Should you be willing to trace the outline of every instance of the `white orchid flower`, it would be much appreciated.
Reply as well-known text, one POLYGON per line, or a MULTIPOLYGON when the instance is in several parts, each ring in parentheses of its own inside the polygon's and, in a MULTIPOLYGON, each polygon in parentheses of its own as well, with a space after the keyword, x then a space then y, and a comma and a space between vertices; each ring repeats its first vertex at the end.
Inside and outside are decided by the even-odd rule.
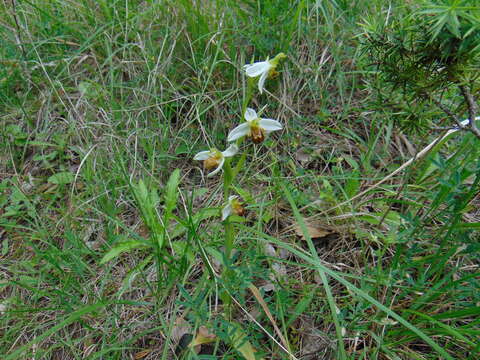
POLYGON ((259 77, 258 84, 259 91, 262 95, 265 81, 269 76, 272 77, 277 74, 276 70, 275 70, 279 62, 279 60, 286 57, 286 55, 280 52, 275 58, 271 60, 267 59, 266 61, 257 62, 250 64, 244 65, 244 69, 248 77, 254 78, 259 77))
POLYGON ((247 108, 244 116, 246 121, 246 122, 241 124, 232 130, 228 135, 227 141, 230 142, 234 141, 244 136, 249 136, 254 143, 261 143, 264 139, 266 134, 268 134, 273 131, 281 130, 283 128, 281 124, 276 120, 270 119, 259 118, 255 110, 247 108))
POLYGON ((215 169, 214 171, 210 172, 206 177, 210 177, 218 173, 222 168, 225 161, 225 158, 232 157, 238 152, 238 148, 235 144, 231 144, 225 151, 221 152, 214 148, 210 150, 200 152, 194 156, 194 160, 199 160, 203 161, 204 168, 208 170, 215 169))
POLYGON ((239 216, 243 216, 245 214, 245 210, 242 205, 242 203, 238 200, 238 196, 234 195, 230 196, 229 197, 227 203, 223 208, 222 211, 222 221, 226 220, 230 215, 235 214, 239 216))
POLYGON ((269 60, 265 60, 267 61, 258 62, 251 64, 244 65, 244 69, 247 76, 254 78, 260 76, 258 83, 259 92, 262 94, 263 93, 264 83, 273 67, 269 60))

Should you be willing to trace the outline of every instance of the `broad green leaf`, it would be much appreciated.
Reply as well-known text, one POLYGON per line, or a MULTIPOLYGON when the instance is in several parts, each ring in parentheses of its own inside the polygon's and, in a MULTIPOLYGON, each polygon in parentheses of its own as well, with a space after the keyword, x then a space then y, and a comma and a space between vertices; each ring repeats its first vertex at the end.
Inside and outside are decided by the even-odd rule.
POLYGON ((142 204, 140 205, 144 205, 145 202, 147 202, 149 192, 143 180, 140 180, 137 186, 135 186, 135 190, 139 199, 140 200, 142 204))
POLYGON ((74 174, 70 172, 60 172, 58 173, 53 175, 49 177, 48 182, 58 185, 71 184, 74 180, 74 174))
POLYGON ((347 196, 347 200, 351 198, 359 192, 360 186, 360 173, 358 170, 354 170, 349 176, 346 182, 345 187, 345 192, 347 196))
POLYGON ((100 262, 100 264, 104 264, 109 261, 117 257, 122 253, 125 252, 130 251, 137 248, 147 247, 147 245, 143 242, 136 240, 129 240, 127 241, 122 241, 115 244, 104 256, 100 262))
POLYGON ((232 186, 236 193, 237 192, 239 194, 242 199, 248 203, 253 203, 254 201, 254 199, 250 192, 247 190, 237 186, 232 186))
POLYGON ((180 169, 175 169, 171 175, 166 186, 165 197, 165 212, 164 219, 166 224, 168 222, 174 209, 175 209, 178 197, 179 192, 178 191, 178 187, 180 180, 180 169))

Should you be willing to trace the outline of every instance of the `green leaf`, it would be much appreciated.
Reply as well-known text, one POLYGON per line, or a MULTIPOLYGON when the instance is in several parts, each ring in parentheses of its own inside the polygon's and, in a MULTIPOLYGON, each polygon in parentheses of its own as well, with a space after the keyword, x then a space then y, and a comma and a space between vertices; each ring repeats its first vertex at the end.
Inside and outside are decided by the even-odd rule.
POLYGON ((164 220, 166 225, 170 218, 172 213, 176 206, 179 192, 178 191, 178 187, 180 180, 180 169, 175 169, 171 175, 167 183, 165 195, 165 209, 164 220))
POLYGON ((137 240, 130 240, 126 241, 122 241, 116 244, 106 253, 102 259, 101 258, 100 264, 104 264, 109 261, 117 257, 122 253, 138 248, 142 248, 148 247, 145 243, 137 240))
POLYGON ((194 254, 190 245, 187 241, 183 240, 177 240, 172 242, 172 246, 174 251, 179 255, 182 256, 186 256, 187 260, 191 263, 193 263, 195 259, 195 254, 194 254))
POLYGON ((406 309, 405 312, 414 314, 426 320, 426 323, 431 326, 433 324, 437 325, 440 328, 444 329, 447 334, 460 340, 463 341, 473 347, 477 346, 476 345, 476 344, 466 337, 454 327, 448 325, 441 322, 426 314, 417 311, 406 309))
POLYGON ((253 197, 249 191, 240 187, 236 186, 232 186, 232 187, 240 196, 244 201, 248 203, 252 203, 255 202, 253 197))
POLYGON ((57 157, 58 153, 57 151, 52 151, 52 152, 45 154, 38 154, 33 157, 33 160, 36 161, 49 161, 53 160, 57 157))
POLYGON ((21 140, 28 138, 28 134, 24 132, 20 126, 15 124, 11 124, 6 126, 6 134, 7 134, 11 135, 14 139, 21 140))
POLYGON ((358 170, 354 170, 349 176, 347 181, 345 185, 345 192, 347 196, 347 199, 349 199, 356 195, 359 191, 360 187, 360 173, 358 170))
MULTIPOLYGON (((218 208, 205 208, 201 209, 194 215, 192 217, 193 224, 198 225, 202 221, 209 218, 214 217, 219 217, 219 212, 218 208)), ((188 226, 184 223, 178 223, 169 234, 170 239, 173 239, 184 234, 188 230, 188 226)))
POLYGON ((463 222, 456 224, 454 228, 457 229, 468 230, 466 229, 476 230, 480 230, 480 222, 472 222, 470 223, 466 222, 463 222))
POLYGON ((310 304, 314 298, 315 296, 315 292, 311 291, 313 292, 307 292, 303 297, 302 295, 301 299, 291 314, 287 321, 284 328, 288 328, 299 316, 303 314, 310 304))
POLYGON ((72 183, 74 180, 74 174, 70 172, 59 172, 49 177, 48 182, 58 185, 63 185, 72 183))
POLYGON ((8 254, 9 248, 8 237, 4 237, 6 238, 2 241, 2 247, 1 254, 2 256, 6 256, 8 254))
POLYGON ((143 180, 140 180, 137 186, 135 186, 135 190, 138 197, 141 203, 141 205, 143 205, 147 202, 149 197, 149 193, 147 188, 143 180))

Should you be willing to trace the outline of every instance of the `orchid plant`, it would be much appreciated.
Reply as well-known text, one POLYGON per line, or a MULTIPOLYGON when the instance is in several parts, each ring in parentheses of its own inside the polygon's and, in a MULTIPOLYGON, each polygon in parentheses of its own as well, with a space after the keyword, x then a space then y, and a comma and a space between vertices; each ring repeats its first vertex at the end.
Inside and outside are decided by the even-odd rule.
POLYGON ((223 180, 224 204, 221 211, 221 217, 225 230, 225 255, 227 260, 231 258, 235 236, 234 232, 233 223, 230 219, 230 215, 245 216, 245 210, 243 204, 237 195, 231 195, 231 187, 235 177, 238 173, 242 166, 246 156, 246 151, 243 152, 242 156, 233 169, 230 161, 240 152, 239 147, 245 138, 249 139, 255 144, 261 144, 269 133, 280 130, 284 127, 278 120, 260 117, 254 109, 247 107, 252 97, 255 85, 257 85, 261 95, 263 92, 266 80, 278 76, 276 69, 281 59, 286 57, 284 53, 280 53, 272 59, 245 65, 243 68, 247 77, 249 77, 248 86, 242 110, 242 116, 245 121, 238 125, 228 133, 227 141, 231 144, 222 152, 214 148, 200 152, 194 156, 194 160, 203 161, 203 169, 208 172, 207 178, 219 174, 223 169, 223 180))

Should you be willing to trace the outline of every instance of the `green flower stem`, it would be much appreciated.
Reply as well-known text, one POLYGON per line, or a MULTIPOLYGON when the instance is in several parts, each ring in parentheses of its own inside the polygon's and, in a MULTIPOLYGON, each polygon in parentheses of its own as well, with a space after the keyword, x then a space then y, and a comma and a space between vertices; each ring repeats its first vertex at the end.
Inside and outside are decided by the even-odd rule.
MULTIPOLYGON (((234 241, 234 230, 233 225, 228 218, 224 221, 225 239, 225 254, 227 259, 230 259, 233 247, 234 241)), ((230 162, 230 159, 226 159, 224 166, 224 181, 223 188, 224 202, 227 202, 230 195, 230 187, 233 180, 234 176, 230 162)))
MULTIPOLYGON (((224 169, 224 177, 223 192, 224 202, 227 202, 230 195, 230 187, 234 179, 243 167, 247 154, 248 153, 244 152, 235 167, 232 169, 230 158, 225 160, 224 169)), ((231 258, 234 242, 235 233, 233 225, 228 218, 224 221, 225 239, 225 254, 227 259, 231 258)), ((256 83, 255 79, 247 78, 247 87, 244 100, 242 106, 242 117, 244 117, 247 107, 253 95, 256 83)), ((237 141, 237 146, 241 145, 243 138, 242 138, 237 141)))
POLYGON ((233 173, 230 161, 232 160, 226 157, 225 162, 223 168, 224 172, 223 181, 224 179, 223 190, 224 199, 225 203, 227 201, 230 194, 230 187, 233 180, 233 173))
POLYGON ((242 115, 243 117, 245 113, 249 103, 252 99, 255 87, 258 80, 259 79, 247 77, 247 87, 244 100, 242 106, 242 115))
MULTIPOLYGON (((233 223, 231 223, 229 217, 224 221, 225 243, 224 242, 225 250, 225 258, 228 263, 231 259, 234 243, 234 239, 235 235, 234 230, 233 223)), ((230 195, 230 187, 234 177, 230 161, 232 159, 226 159, 224 165, 223 189, 224 203, 228 202, 228 199, 230 195)), ((226 319, 230 319, 232 315, 232 301, 227 291, 220 295, 225 306, 225 313, 226 319)), ((232 270, 229 271, 226 265, 223 271, 222 277, 224 281, 228 281, 228 277, 232 276, 232 270)))

